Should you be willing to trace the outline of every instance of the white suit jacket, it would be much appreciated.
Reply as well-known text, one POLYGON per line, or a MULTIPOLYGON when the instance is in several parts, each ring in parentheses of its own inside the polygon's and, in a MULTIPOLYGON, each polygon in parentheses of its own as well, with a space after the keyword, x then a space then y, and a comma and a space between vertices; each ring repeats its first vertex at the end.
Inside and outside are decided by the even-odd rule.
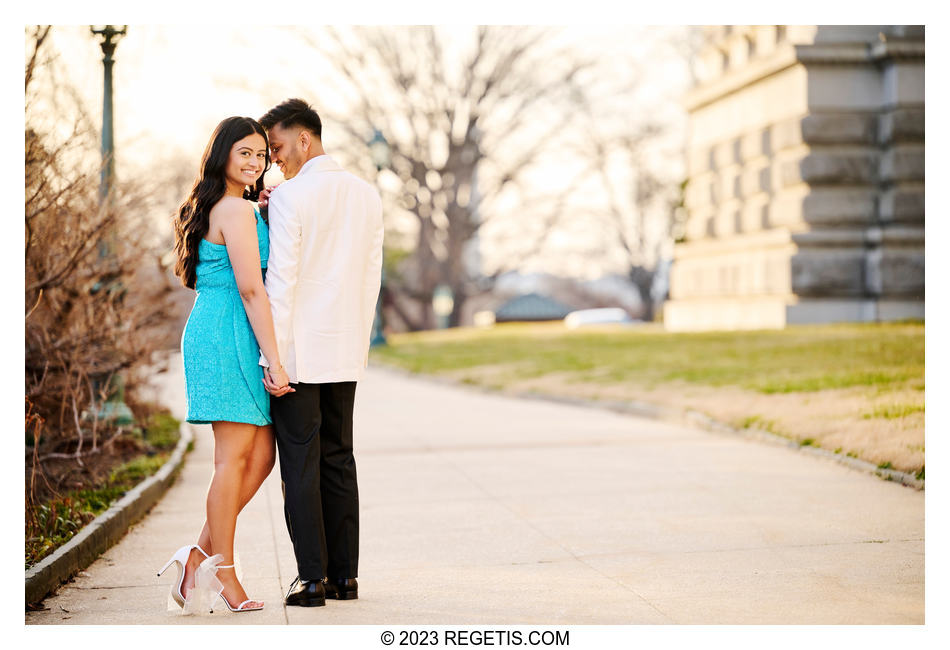
POLYGON ((329 155, 321 155, 306 162, 295 177, 279 185, 270 196, 268 205, 270 242, 265 284, 271 306, 280 357, 292 383, 326 383, 359 380, 367 364, 370 335, 380 288, 383 238, 382 205, 378 192, 373 186, 343 169, 329 155))

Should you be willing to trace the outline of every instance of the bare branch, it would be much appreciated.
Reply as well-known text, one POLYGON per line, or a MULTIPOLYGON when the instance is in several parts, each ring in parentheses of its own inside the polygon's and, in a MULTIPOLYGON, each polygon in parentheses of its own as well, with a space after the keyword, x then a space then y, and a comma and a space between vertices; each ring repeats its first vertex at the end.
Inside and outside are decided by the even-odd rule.
POLYGON ((33 41, 33 50, 27 62, 25 72, 25 91, 28 90, 33 77, 34 70, 40 50, 42 46, 49 34, 51 26, 38 26, 34 28, 31 37, 33 41))
MULTIPOLYGON (((339 115, 326 115, 347 141, 339 148, 371 177, 367 144, 374 128, 383 132, 391 150, 391 170, 402 184, 381 187, 390 222, 411 214, 415 249, 401 263, 400 279, 390 279, 394 305, 403 300, 417 302, 426 322, 433 289, 441 283, 454 288, 457 304, 464 302, 476 276, 485 277, 485 269, 465 266, 468 243, 489 227, 531 217, 533 229, 519 239, 520 262, 542 254, 553 232, 576 212, 581 187, 600 186, 605 210, 589 204, 585 215, 610 215, 631 257, 640 244, 633 231, 620 224, 630 215, 631 194, 625 180, 608 175, 607 162, 621 160, 617 152, 624 147, 638 148, 657 133, 630 129, 627 112, 639 79, 633 74, 616 80, 602 58, 589 57, 558 43, 553 30, 519 27, 478 26, 465 39, 433 27, 377 28, 357 27, 344 32, 329 30, 326 37, 304 36, 307 43, 333 63, 320 88, 337 89, 349 102, 339 115), (579 171, 555 192, 534 196, 532 174, 566 154, 575 156, 570 169, 579 171), (588 130, 596 137, 593 142, 582 142, 588 130), (600 122, 608 123, 613 131, 601 130, 600 122)), ((493 269, 487 278, 496 277, 500 269, 493 269)))

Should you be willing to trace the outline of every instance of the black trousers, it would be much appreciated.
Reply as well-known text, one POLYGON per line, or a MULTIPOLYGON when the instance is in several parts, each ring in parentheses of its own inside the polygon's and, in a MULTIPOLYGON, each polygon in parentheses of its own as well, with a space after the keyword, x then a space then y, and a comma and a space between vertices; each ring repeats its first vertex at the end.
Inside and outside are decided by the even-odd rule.
POLYGON ((353 412, 356 382, 319 384, 290 384, 296 391, 270 401, 279 457, 286 523, 293 546, 300 580, 319 580, 325 577, 332 579, 357 577, 359 542, 359 506, 356 467, 353 452, 353 412))

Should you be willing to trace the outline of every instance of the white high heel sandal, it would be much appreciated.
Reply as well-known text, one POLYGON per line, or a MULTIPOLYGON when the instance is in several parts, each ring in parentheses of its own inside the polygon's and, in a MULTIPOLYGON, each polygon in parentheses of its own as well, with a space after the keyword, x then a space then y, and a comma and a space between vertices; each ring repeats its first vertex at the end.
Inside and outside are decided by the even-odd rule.
MULTIPOLYGON (((222 584, 217 591, 217 596, 224 601, 227 607, 232 612, 234 613, 263 610, 263 604, 255 607, 244 607, 247 603, 256 602, 255 599, 247 599, 239 604, 236 608, 231 606, 226 597, 224 597, 223 592, 224 588, 222 584)), ((233 564, 231 565, 215 565, 215 578, 218 569, 231 569, 235 568, 233 564)), ((216 599, 213 599, 210 608, 210 612, 213 613, 214 609, 213 609, 216 599)), ((219 579, 216 581, 221 584, 219 579)))
POLYGON ((184 570, 192 549, 197 549, 206 559, 208 556, 199 545, 185 545, 177 550, 171 558, 157 574, 159 577, 175 562, 178 566, 179 574, 176 582, 172 584, 170 594, 173 599, 180 607, 184 607, 185 599, 181 592, 181 588, 184 576, 184 570))

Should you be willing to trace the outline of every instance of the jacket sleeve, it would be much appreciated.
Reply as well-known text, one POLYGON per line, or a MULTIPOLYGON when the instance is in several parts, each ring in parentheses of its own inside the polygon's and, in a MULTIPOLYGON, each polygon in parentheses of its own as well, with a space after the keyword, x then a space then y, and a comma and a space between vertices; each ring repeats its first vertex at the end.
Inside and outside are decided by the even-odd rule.
POLYGON ((380 294, 382 265, 384 231, 382 213, 382 204, 378 193, 373 187, 369 201, 369 219, 371 224, 368 239, 369 247, 366 253, 366 261, 363 282, 363 301, 362 310, 363 322, 362 339, 364 347, 363 369, 368 365, 368 351, 373 322, 375 317, 377 301, 380 294))
POLYGON ((265 280, 265 288, 270 302, 278 348, 281 360, 291 377, 295 380, 296 370, 295 350, 293 344, 293 323, 302 234, 300 218, 287 193, 279 188, 270 196, 268 209, 269 213, 269 256, 265 280))

